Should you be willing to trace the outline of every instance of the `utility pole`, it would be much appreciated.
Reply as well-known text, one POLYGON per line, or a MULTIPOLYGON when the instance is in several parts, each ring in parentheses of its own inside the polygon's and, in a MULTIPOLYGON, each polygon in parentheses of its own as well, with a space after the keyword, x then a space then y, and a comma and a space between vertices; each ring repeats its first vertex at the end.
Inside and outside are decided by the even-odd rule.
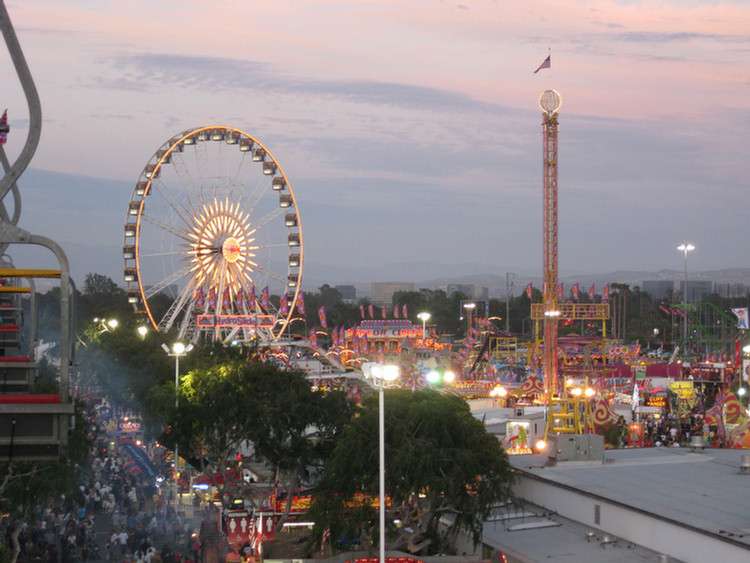
POLYGON ((509 315, 510 301, 512 297, 513 280, 517 274, 508 272, 506 274, 506 308, 505 329, 506 333, 510 333, 509 324, 509 315))

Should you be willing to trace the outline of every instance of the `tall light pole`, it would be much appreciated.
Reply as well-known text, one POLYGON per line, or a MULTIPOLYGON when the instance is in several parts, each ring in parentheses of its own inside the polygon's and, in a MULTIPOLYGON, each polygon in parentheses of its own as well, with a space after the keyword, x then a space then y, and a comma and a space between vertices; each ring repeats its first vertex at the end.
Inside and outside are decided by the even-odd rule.
POLYGON ((476 304, 472 302, 468 302, 463 304, 463 308, 467 310, 468 317, 467 334, 467 338, 471 336, 472 320, 472 314, 475 308, 476 308, 476 304))
POLYGON ((399 377, 399 370, 398 366, 392 365, 383 365, 372 363, 366 363, 361 366, 365 376, 371 379, 371 380, 378 390, 379 396, 379 554, 379 563, 385 563, 385 512, 386 508, 385 497, 385 441, 384 390, 387 385, 399 377))
POLYGON ((512 295, 513 280, 516 274, 508 272, 506 275, 506 318, 505 327, 506 333, 510 333, 509 321, 510 317, 509 314, 510 302, 512 295))
MULTIPOLYGON (((179 405, 179 357, 187 354, 193 347, 191 343, 187 346, 181 342, 175 342, 171 349, 162 343, 162 347, 168 355, 175 358, 175 413, 179 405)), ((179 485, 179 481, 178 477, 179 471, 179 451, 178 442, 175 441, 173 470, 174 476, 173 490, 175 514, 176 515, 178 511, 179 485)))
POLYGON ((427 319, 428 321, 431 316, 431 314, 427 312, 420 312, 417 316, 418 319, 421 320, 423 325, 422 338, 424 341, 426 338, 426 325, 427 319))
MULTIPOLYGON (((695 246, 689 243, 684 242, 677 247, 678 251, 683 252, 684 258, 684 274, 683 305, 687 305, 688 279, 688 271, 687 262, 688 252, 694 250, 695 246)), ((687 317, 686 312, 683 308, 683 342, 687 341, 687 317)))

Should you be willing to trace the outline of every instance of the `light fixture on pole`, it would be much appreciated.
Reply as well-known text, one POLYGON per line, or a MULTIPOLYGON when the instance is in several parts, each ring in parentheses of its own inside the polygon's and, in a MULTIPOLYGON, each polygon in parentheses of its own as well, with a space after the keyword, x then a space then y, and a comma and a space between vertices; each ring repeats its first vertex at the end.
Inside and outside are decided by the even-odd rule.
POLYGON ((379 539, 380 549, 379 563, 385 563, 385 457, 384 390, 387 385, 399 377, 399 370, 398 366, 392 365, 382 365, 368 362, 362 365, 362 369, 365 376, 371 380, 378 390, 379 396, 379 514, 380 518, 379 523, 379 539))
MULTIPOLYGON (((161 345, 163 350, 170 356, 175 358, 175 413, 179 405, 179 357, 187 354, 193 347, 192 343, 186 346, 181 342, 175 342, 172 346, 171 350, 165 343, 161 345)), ((174 499, 175 515, 178 510, 179 486, 178 480, 179 468, 179 449, 177 441, 175 441, 173 470, 174 474, 173 494, 174 499)))
MULTIPOLYGON (((687 305, 688 279, 688 269, 687 262, 688 252, 694 250, 695 246, 689 243, 684 242, 677 247, 678 251, 683 252, 684 258, 684 285, 682 298, 683 305, 687 305)), ((686 311, 683 309, 683 335, 682 333, 683 341, 683 346, 685 341, 687 338, 687 318, 686 311)))
POLYGON ((468 317, 467 334, 469 336, 471 335, 472 321, 472 316, 473 312, 476 307, 476 303, 470 302, 463 304, 463 308, 467 310, 468 317))
POLYGON ((418 319, 421 320, 423 325, 422 338, 424 341, 426 338, 426 324, 427 320, 429 320, 431 316, 431 314, 427 312, 420 312, 417 316, 418 319))

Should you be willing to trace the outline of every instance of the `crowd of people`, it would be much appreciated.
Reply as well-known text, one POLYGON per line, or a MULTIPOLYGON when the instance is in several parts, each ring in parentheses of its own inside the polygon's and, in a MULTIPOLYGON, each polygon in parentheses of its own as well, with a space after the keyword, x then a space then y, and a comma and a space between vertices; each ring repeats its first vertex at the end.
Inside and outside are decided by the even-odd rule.
POLYGON ((101 561, 105 563, 199 563, 201 550, 196 527, 200 517, 193 506, 181 506, 176 512, 170 487, 158 487, 158 483, 143 476, 118 444, 116 436, 108 434, 99 420, 92 413, 89 422, 95 445, 87 470, 82 472, 75 494, 61 495, 40 501, 33 507, 32 516, 27 521, 11 520, 4 522, 5 546, 11 553, 15 547, 14 536, 16 536, 20 550, 18 561, 22 563, 84 563, 101 561))

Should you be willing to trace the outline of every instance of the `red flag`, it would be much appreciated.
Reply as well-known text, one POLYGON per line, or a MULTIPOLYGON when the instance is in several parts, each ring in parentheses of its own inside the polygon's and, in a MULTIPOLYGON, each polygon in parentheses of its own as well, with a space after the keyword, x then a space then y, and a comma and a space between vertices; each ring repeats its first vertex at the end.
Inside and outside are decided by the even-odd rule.
POLYGON ((589 290, 589 297, 593 302, 595 295, 595 286, 593 283, 589 290))
POLYGON ((579 285, 577 281, 572 287, 572 291, 573 299, 577 301, 578 301, 579 297, 579 285))
POLYGON ((306 313, 305 309, 304 294, 303 292, 299 292, 297 299, 297 304, 296 306, 299 313, 300 314, 304 316, 306 313))
POLYGON ((325 308, 326 307, 322 306, 318 309, 318 314, 321 326, 324 328, 328 328, 327 322, 325 308))
POLYGON ((254 285, 253 285, 248 295, 248 305, 251 310, 254 311, 256 310, 256 289, 254 285))
POLYGON ((609 287, 609 283, 608 283, 606 284, 605 284, 603 289, 602 300, 604 301, 608 301, 610 296, 609 287))
POLYGON ((529 283, 526 287, 526 295, 529 300, 533 299, 532 298, 533 292, 533 287, 532 283, 529 283))

